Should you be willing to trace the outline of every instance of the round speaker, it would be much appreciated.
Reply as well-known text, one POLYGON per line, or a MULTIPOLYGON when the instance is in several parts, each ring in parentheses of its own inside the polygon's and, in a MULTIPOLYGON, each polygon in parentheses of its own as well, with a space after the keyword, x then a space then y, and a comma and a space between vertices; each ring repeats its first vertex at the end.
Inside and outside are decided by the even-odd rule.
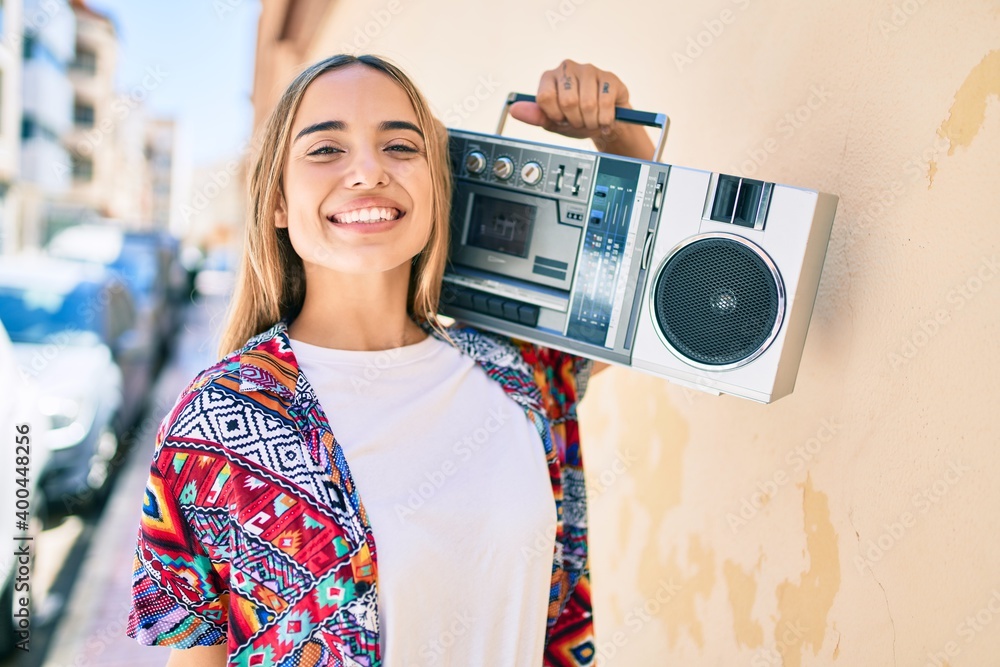
POLYGON ((732 234, 708 233, 689 238, 672 250, 661 264, 655 279, 650 303, 658 334, 669 349, 685 363, 709 370, 723 370, 747 364, 764 352, 777 335, 783 318, 785 297, 783 283, 775 265, 762 249, 744 238, 732 234))

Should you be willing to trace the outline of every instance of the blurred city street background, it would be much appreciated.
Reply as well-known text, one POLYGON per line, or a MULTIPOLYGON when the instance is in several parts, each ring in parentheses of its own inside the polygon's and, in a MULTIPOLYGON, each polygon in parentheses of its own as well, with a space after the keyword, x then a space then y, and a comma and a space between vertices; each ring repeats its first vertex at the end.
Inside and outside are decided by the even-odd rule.
POLYGON ((89 664, 110 667, 133 667, 165 664, 168 649, 142 646, 125 635, 130 593, 130 573, 141 504, 157 426, 184 386, 195 374, 215 360, 215 341, 210 329, 219 322, 226 300, 218 295, 201 297, 184 311, 184 319, 177 332, 175 352, 161 370, 151 390, 145 416, 135 428, 134 447, 115 461, 108 498, 82 514, 70 515, 38 535, 36 563, 32 578, 37 604, 32 621, 31 651, 3 664, 28 666, 89 664))
POLYGON ((5 469, 16 477, 2 483, 0 538, 7 545, 29 544, 33 561, 21 568, 10 547, 0 559, 0 665, 163 665, 169 650, 141 646, 125 635, 136 534, 157 426, 187 381, 217 359, 217 335, 233 279, 243 217, 245 164, 252 119, 251 93, 259 2, 181 2, 157 8, 118 0, 6 0, 0 3, 0 380, 10 398, 0 411, 5 469), (29 650, 16 650, 18 622, 30 614, 29 650), (30 586, 29 607, 21 606, 19 582, 30 586))

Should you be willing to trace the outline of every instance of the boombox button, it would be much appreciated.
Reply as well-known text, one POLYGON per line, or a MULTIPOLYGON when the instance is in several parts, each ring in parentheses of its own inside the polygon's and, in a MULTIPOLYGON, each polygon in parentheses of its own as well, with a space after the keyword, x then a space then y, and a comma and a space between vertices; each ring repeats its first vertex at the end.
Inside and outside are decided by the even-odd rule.
POLYGON ((504 313, 503 310, 504 299, 495 296, 487 297, 488 309, 488 313, 493 316, 502 318, 504 313))
POLYGON ((519 321, 519 311, 517 302, 507 301, 503 305, 503 315, 506 320, 519 321))
POLYGON ((472 299, 473 297, 473 306, 474 310, 481 312, 488 312, 488 306, 487 299, 486 295, 479 293, 474 293, 472 299))
POLYGON ((519 320, 521 324, 533 327, 537 325, 539 310, 537 306, 522 304, 518 308, 519 320))
POLYGON ((467 291, 463 290, 457 292, 457 303, 458 307, 469 309, 474 309, 472 294, 467 291))

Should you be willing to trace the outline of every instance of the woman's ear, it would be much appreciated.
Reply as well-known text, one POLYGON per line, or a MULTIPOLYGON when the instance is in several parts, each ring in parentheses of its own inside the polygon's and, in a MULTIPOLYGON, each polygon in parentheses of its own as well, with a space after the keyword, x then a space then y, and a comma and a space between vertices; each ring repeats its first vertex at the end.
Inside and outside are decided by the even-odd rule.
POLYGON ((276 228, 288 228, 287 214, 287 210, 283 194, 279 190, 278 201, 275 211, 274 218, 274 224, 276 228))

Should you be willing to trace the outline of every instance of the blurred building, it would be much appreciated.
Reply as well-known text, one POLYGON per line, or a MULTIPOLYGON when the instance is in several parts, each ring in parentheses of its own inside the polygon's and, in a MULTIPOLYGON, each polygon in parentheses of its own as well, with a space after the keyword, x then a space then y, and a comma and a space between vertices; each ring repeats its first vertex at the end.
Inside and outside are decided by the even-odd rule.
POLYGON ((13 252, 25 247, 41 247, 60 229, 83 222, 112 219, 129 228, 168 229, 173 211, 174 120, 152 117, 143 102, 163 78, 151 71, 127 91, 117 91, 116 78, 119 56, 119 41, 113 18, 90 7, 85 0, 26 0, 0 3, 0 31, 3 41, 0 59, 0 251, 13 252))
POLYGON ((0 254, 11 252, 20 246, 20 191, 18 183, 20 169, 22 74, 22 3, 18 0, 8 0, 0 4, 0 254))
POLYGON ((94 10, 83 0, 71 0, 77 23, 76 57, 70 70, 74 89, 74 129, 66 139, 71 151, 73 183, 69 196, 56 208, 63 214, 52 225, 69 224, 90 216, 115 219, 134 229, 168 228, 171 214, 172 173, 174 140, 174 120, 152 117, 143 103, 160 81, 150 73, 128 91, 116 91, 115 80, 118 56, 118 38, 111 17, 94 10))
POLYGON ((174 155, 176 128, 175 122, 171 119, 158 118, 149 120, 146 127, 146 147, 145 152, 151 197, 150 204, 150 219, 154 227, 161 229, 170 229, 173 208, 172 204, 174 192, 173 182, 174 178, 174 155))
POLYGON ((76 22, 74 13, 66 0, 25 0, 23 8, 23 95, 20 163, 22 184, 22 228, 18 238, 21 246, 40 246, 46 238, 50 202, 64 197, 70 189, 72 174, 70 155, 62 140, 73 128, 73 87, 69 77, 69 65, 75 58, 76 22))
POLYGON ((246 212, 246 184, 247 173, 245 160, 243 156, 193 169, 190 195, 179 209, 179 217, 185 231, 185 239, 191 244, 199 246, 208 253, 221 249, 237 255, 242 244, 242 233, 246 212))
POLYGON ((120 93, 116 96, 115 107, 129 110, 116 119, 113 137, 112 166, 115 185, 105 205, 108 217, 125 220, 129 228, 150 228, 151 194, 149 190, 148 167, 146 157, 146 128, 149 121, 147 112, 143 104, 136 102, 131 93, 120 93))
POLYGON ((91 210, 102 216, 111 216, 111 203, 116 187, 115 135, 121 112, 116 104, 115 81, 118 51, 118 43, 114 25, 109 17, 91 9, 81 0, 70 0, 76 21, 75 55, 68 70, 73 89, 73 125, 66 137, 66 145, 70 152, 71 172, 71 185, 66 200, 85 210, 91 210))
POLYGON ((254 76, 252 98, 254 109, 254 129, 259 128, 287 85, 308 61, 310 51, 314 49, 317 36, 329 24, 328 17, 331 4, 322 0, 276 0, 268 2, 262 2, 257 39, 257 54, 254 76))

